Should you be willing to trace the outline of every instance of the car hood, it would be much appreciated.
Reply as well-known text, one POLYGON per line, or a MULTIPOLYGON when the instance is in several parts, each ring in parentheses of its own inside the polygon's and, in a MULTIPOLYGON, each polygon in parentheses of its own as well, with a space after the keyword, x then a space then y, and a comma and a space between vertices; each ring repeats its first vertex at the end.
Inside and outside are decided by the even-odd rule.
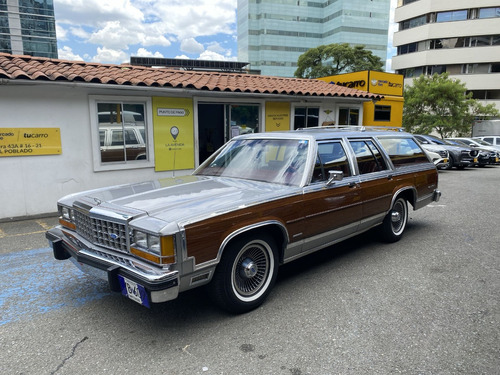
POLYGON ((301 188, 253 181, 229 178, 193 176, 175 177, 135 184, 122 185, 94 190, 72 195, 61 199, 60 203, 70 206, 74 205, 83 207, 100 216, 121 217, 125 219, 135 219, 146 217, 153 217, 167 223, 178 222, 186 222, 210 217, 226 212, 230 209, 240 208, 288 195, 301 192, 301 188))

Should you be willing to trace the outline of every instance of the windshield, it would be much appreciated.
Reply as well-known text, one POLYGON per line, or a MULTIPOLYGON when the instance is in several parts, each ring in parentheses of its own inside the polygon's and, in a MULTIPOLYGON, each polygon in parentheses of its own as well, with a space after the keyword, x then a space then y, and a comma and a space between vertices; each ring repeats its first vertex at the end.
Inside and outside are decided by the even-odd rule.
POLYGON ((195 175, 228 177, 298 186, 301 182, 304 173, 309 142, 305 140, 263 139, 244 139, 231 141, 218 153, 208 160, 195 173, 195 175))
POLYGON ((492 144, 480 139, 473 139, 472 141, 481 145, 489 146, 493 145, 492 144))

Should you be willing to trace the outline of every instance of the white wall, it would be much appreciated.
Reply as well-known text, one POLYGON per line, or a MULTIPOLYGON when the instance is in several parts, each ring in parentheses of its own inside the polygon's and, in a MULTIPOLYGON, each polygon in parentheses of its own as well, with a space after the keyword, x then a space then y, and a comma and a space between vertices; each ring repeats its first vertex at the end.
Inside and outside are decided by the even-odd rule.
POLYGON ((141 181, 170 176, 171 172, 155 173, 154 168, 150 168, 116 171, 94 172, 92 161, 90 118, 88 94, 92 94, 91 90, 65 86, 59 87, 40 85, 0 85, 0 128, 61 128, 62 155, 56 155, 0 157, 0 219, 37 215, 56 212, 56 203, 58 199, 67 194, 98 187, 123 183, 141 181))

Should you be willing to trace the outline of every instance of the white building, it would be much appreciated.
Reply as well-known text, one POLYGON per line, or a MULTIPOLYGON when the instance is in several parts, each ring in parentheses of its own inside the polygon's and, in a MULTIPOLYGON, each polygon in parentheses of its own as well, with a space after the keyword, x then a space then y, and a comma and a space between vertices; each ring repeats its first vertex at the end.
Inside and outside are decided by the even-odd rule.
POLYGON ((129 65, 112 65, 0 54, 0 220, 55 213, 57 199, 68 194, 104 186, 132 182, 160 180, 160 184, 172 183, 169 177, 189 174, 204 160, 230 138, 243 133, 284 130, 338 123, 343 112, 358 112, 356 125, 361 125, 364 101, 380 101, 380 95, 336 85, 317 80, 283 78, 231 73, 148 68, 129 65))
POLYGON ((238 60, 249 62, 252 70, 260 70, 262 75, 293 77, 299 56, 311 48, 334 43, 347 43, 351 45, 362 45, 385 63, 387 52, 390 0, 317 0, 309 1, 287 0, 238 0, 237 12, 238 34, 238 60))
POLYGON ((394 45, 397 49, 397 55, 392 60, 392 67, 397 73, 405 75, 405 85, 422 74, 428 74, 448 72, 451 78, 459 79, 473 93, 473 97, 484 104, 493 103, 500 110, 500 0, 399 0, 395 13, 395 20, 399 25, 399 31, 394 34, 394 45))

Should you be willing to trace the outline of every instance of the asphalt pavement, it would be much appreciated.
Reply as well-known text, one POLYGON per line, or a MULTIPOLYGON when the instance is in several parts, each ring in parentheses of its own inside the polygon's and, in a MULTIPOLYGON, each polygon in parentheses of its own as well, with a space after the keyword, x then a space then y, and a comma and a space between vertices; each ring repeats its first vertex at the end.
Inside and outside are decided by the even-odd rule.
POLYGON ((380 243, 372 231, 281 267, 278 280, 268 299, 260 308, 244 315, 230 315, 216 308, 203 288, 183 293, 177 299, 148 309, 109 290, 105 282, 83 274, 69 261, 54 261, 43 232, 57 222, 56 218, 0 223, 0 374, 226 374, 278 374, 282 375, 329 374, 413 374, 417 375, 452 374, 500 374, 500 210, 498 206, 500 190, 500 166, 440 172, 441 201, 410 213, 408 228, 400 242, 393 244, 380 243))

